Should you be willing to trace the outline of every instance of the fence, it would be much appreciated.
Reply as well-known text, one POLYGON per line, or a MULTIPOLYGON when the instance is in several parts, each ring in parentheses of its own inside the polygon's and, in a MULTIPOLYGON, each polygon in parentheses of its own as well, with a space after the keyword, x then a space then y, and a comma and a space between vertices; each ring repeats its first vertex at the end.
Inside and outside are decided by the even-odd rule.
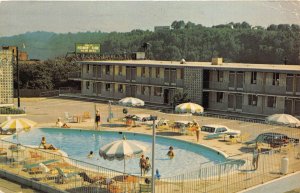
POLYGON ((145 178, 131 175, 125 175, 122 173, 101 167, 63 156, 55 151, 48 152, 49 150, 38 149, 12 143, 7 141, 1 140, 0 143, 1 151, 0 168, 3 170, 7 170, 15 174, 41 182, 62 190, 75 193, 79 193, 84 192, 84 193, 101 192, 105 193, 118 192, 138 192, 139 184, 145 183, 145 178))
MULTIPOLYGON (((102 192, 106 193, 119 192, 126 192, 131 193, 140 192, 141 183, 145 185, 145 177, 136 176, 123 173, 87 163, 61 155, 59 152, 33 148, 1 140, 0 143, 0 168, 25 177, 44 183, 62 190, 74 193, 85 193, 102 192), (50 171, 44 168, 37 163, 43 163, 50 171), (63 174, 58 168, 62 168, 63 174)), ((248 148, 248 152, 230 157, 226 162, 213 165, 205 163, 198 167, 194 167, 192 171, 183 171, 183 173, 176 176, 165 178, 162 176, 161 180, 156 180, 156 193, 163 193, 177 192, 188 193, 208 193, 212 192, 221 193, 226 193, 235 192, 281 177, 282 158, 286 156, 289 160, 289 173, 300 170, 300 148, 299 141, 291 140, 285 144, 277 147, 270 148, 270 144, 261 148, 263 150, 259 155, 257 170, 253 167, 253 155, 248 153, 253 150, 248 148)), ((271 125, 270 129, 261 122, 256 122, 249 121, 248 123, 260 126, 262 131, 255 132, 254 136, 266 131, 271 131, 275 133, 286 134, 299 140, 300 136, 299 129, 271 125)))
POLYGON ((197 193, 204 193, 213 192, 222 193, 237 192, 248 188, 277 178, 282 176, 281 171, 281 163, 282 157, 289 157, 289 164, 290 172, 294 172, 299 170, 300 160, 297 159, 297 154, 293 148, 288 152, 282 149, 281 151, 267 151, 259 154, 258 168, 255 170, 252 164, 253 159, 253 155, 246 155, 239 159, 219 164, 215 166, 206 167, 193 172, 189 172, 176 176, 167 179, 163 179, 165 186, 162 187, 158 186, 158 188, 162 188, 157 192, 174 192, 197 193))
POLYGON ((59 94, 81 94, 81 90, 76 89, 71 87, 60 87, 59 90, 59 94))

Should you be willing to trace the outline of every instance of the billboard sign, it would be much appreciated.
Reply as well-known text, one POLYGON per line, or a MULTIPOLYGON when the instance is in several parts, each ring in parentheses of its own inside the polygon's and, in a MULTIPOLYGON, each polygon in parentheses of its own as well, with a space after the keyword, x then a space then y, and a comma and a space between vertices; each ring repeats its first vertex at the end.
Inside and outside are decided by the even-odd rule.
POLYGON ((99 54, 100 52, 100 44, 90 44, 80 43, 76 43, 75 46, 75 52, 78 53, 90 53, 99 54))

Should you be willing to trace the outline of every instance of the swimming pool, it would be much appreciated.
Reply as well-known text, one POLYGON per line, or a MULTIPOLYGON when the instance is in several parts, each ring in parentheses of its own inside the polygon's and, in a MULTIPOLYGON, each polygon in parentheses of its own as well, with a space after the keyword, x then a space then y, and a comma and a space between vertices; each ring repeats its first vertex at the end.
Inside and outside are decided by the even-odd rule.
MULTIPOLYGON (((142 134, 113 132, 105 131, 93 131, 74 129, 41 128, 39 129, 35 129, 29 132, 24 132, 18 135, 18 142, 24 145, 39 145, 41 140, 42 136, 46 137, 48 143, 54 144, 58 148, 67 153, 69 157, 86 162, 122 172, 123 170, 123 161, 113 160, 114 161, 105 160, 99 156, 99 149, 106 144, 121 139, 124 134, 128 140, 136 140, 140 141, 146 145, 149 149, 145 152, 145 156, 151 157, 152 136, 142 134), (94 151, 94 157, 91 159, 86 157, 90 151, 94 151)), ((226 161, 226 158, 221 154, 213 150, 203 146, 179 140, 157 136, 155 150, 155 160, 156 168, 158 168, 162 176, 166 177, 175 175, 196 169, 199 169, 201 164, 206 163, 206 166, 226 161), (171 161, 167 156, 168 149, 171 145, 174 147, 175 156, 171 161)), ((126 160, 126 172, 132 174, 140 174, 139 163, 139 158, 134 158, 126 160)), ((17 142, 13 137, 8 137, 7 141, 17 142)))

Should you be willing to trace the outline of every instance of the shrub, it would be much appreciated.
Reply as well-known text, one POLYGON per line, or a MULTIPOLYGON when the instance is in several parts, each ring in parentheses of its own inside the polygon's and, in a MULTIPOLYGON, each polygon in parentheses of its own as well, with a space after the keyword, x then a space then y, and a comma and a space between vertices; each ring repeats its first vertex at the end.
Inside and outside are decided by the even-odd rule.
POLYGON ((26 112, 22 109, 20 109, 12 107, 0 107, 0 114, 23 114, 26 112))

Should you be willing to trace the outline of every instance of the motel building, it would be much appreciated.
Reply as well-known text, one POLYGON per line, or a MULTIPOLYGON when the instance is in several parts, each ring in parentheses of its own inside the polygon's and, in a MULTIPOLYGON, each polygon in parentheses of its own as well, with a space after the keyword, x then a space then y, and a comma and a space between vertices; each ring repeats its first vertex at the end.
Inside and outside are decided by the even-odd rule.
POLYGON ((162 61, 145 60, 93 61, 77 61, 81 66, 81 73, 79 78, 71 77, 70 79, 81 81, 81 94, 88 97, 118 100, 128 96, 139 98, 150 104, 172 107, 173 97, 176 92, 187 93, 192 102, 200 104, 207 110, 211 110, 221 112, 236 112, 245 114, 262 115, 268 115, 278 113, 285 113, 300 117, 300 65, 294 65, 253 64, 239 63, 223 63, 221 58, 213 58, 211 62, 162 61))

